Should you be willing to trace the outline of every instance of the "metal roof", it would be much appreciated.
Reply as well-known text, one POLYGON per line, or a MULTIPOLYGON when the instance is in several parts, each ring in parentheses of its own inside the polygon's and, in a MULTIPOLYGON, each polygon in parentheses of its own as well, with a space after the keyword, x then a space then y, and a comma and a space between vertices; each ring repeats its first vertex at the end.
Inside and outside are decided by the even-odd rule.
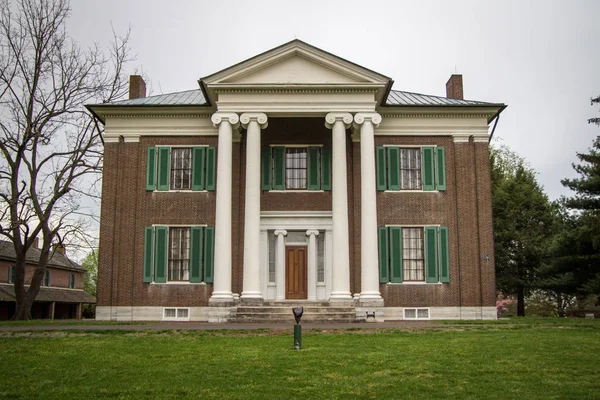
POLYGON ((206 105, 207 103, 205 97, 200 89, 196 89, 192 90, 184 91, 139 98, 123 100, 104 104, 101 105, 122 106, 164 106, 171 105, 175 106, 184 105, 206 105))
MULTIPOLYGON (((390 90, 385 106, 496 106, 499 104, 479 101, 454 99, 438 96, 430 95, 394 90, 390 90)), ((208 104, 201 89, 190 90, 141 98, 122 100, 100 105, 117 106, 187 106, 192 105, 203 106, 208 104)))
MULTIPOLYGON (((57 251, 55 251, 49 259, 47 263, 48 266, 56 267, 64 269, 82 271, 86 271, 83 267, 67 258, 65 255, 57 251)), ((5 240, 0 240, 0 259, 10 261, 16 261, 16 255, 13 243, 5 240)), ((37 265, 41 254, 41 250, 32 247, 28 249, 26 256, 26 262, 29 264, 33 264, 37 265)))
MULTIPOLYGON (((76 289, 69 289, 46 287, 41 287, 35 299, 36 302, 52 302, 75 303, 96 303, 96 298, 93 296, 82 290, 76 289)), ((14 285, 10 285, 0 284, 0 301, 6 301, 10 302, 15 301, 15 297, 14 285)))
POLYGON ((408 92, 403 91, 391 90, 386 101, 385 105, 392 106, 495 106, 499 104, 478 101, 453 99, 444 97, 408 92))

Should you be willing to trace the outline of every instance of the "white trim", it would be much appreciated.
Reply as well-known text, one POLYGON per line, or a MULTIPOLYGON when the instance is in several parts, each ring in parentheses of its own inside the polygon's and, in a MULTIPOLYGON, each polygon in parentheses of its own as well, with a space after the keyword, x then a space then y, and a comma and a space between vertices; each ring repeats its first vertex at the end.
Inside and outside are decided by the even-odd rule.
POLYGON ((420 148, 422 149, 424 147, 433 147, 437 148, 438 147, 442 147, 442 146, 435 144, 429 145, 425 144, 421 145, 413 145, 395 144, 385 144, 379 147, 396 147, 400 149, 407 148, 420 148))
POLYGON ((190 319, 190 308, 188 307, 163 307, 162 310, 163 310, 162 315, 162 321, 189 321, 190 319), (166 310, 175 310, 176 316, 174 317, 167 317, 165 316, 166 310), (185 310, 186 312, 186 316, 184 317, 179 317, 179 313, 181 309, 181 311, 185 310))
POLYGON ((272 193, 324 193, 325 191, 326 190, 317 190, 297 189, 287 189, 285 190, 270 190, 267 192, 272 193))
POLYGON ((378 192, 389 193, 435 193, 446 192, 444 191, 436 190, 432 190, 428 191, 421 189, 409 190, 411 189, 402 189, 398 190, 390 190, 380 191, 378 192))
POLYGON ((431 312, 429 308, 425 307, 406 307, 408 308, 403 308, 403 319, 408 320, 427 320, 431 319, 431 312), (406 312, 410 310, 414 310, 415 312, 415 317, 413 318, 407 318, 406 316, 406 312), (427 312, 427 317, 425 318, 420 318, 419 319, 418 314, 421 309, 421 311, 426 310, 427 312))
POLYGON ((150 146, 148 147, 167 148, 187 148, 192 149, 197 147, 201 147, 205 148, 210 147, 217 147, 215 146, 208 145, 204 144, 200 144, 202 145, 160 145, 150 146))
POLYGON ((153 224, 150 226, 154 227, 181 228, 204 227, 208 227, 208 225, 206 224, 158 224, 153 224))
MULTIPOLYGON (((204 193, 215 192, 215 190, 195 190, 187 189, 167 190, 159 190, 155 189, 151 192, 156 193, 204 193)), ((145 192, 149 192, 151 191, 147 191, 145 192)))
POLYGON ((269 147, 276 147, 295 148, 299 148, 318 147, 323 147, 326 145, 322 144, 270 144, 269 147))

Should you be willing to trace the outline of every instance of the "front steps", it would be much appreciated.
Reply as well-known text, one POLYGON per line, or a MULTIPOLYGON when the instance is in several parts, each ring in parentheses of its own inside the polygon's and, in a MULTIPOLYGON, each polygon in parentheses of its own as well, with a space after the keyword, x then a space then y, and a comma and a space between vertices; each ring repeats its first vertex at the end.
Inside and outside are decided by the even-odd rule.
POLYGON ((250 322, 257 323, 261 322, 278 323, 295 323, 292 308, 301 306, 305 308, 301 323, 346 323, 357 322, 355 308, 353 302, 334 303, 323 301, 264 301, 262 305, 241 303, 237 307, 235 322, 250 322))

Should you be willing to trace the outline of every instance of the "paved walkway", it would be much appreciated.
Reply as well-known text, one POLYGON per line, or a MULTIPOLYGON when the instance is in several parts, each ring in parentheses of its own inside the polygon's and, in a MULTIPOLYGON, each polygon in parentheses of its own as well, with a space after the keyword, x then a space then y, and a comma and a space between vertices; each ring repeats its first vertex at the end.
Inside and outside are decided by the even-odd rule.
MULTIPOLYGON (((278 330, 293 330, 293 323, 218 323, 196 322, 152 322, 145 324, 117 324, 113 325, 93 324, 38 325, 30 325, 0 326, 0 332, 11 331, 62 331, 66 330, 87 331, 97 331, 120 330, 134 331, 151 330, 257 330, 261 329, 278 330)), ((347 329, 358 330, 393 329, 393 328, 402 329, 429 328, 439 326, 432 322, 426 321, 393 321, 395 322, 371 323, 312 323, 302 324, 303 330, 343 330, 347 329)))

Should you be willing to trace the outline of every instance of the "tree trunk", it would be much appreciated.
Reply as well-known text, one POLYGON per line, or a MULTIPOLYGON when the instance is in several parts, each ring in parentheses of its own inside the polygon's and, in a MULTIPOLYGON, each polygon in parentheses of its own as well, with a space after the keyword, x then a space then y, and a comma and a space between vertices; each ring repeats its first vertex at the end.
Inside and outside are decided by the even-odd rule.
POLYGON ((524 288, 522 287, 518 287, 517 292, 517 316, 525 316, 524 292, 524 288))
POLYGON ((11 320, 28 320, 32 319, 31 312, 32 306, 36 296, 32 296, 28 293, 23 296, 22 301, 17 301, 16 306, 15 312, 11 320))

